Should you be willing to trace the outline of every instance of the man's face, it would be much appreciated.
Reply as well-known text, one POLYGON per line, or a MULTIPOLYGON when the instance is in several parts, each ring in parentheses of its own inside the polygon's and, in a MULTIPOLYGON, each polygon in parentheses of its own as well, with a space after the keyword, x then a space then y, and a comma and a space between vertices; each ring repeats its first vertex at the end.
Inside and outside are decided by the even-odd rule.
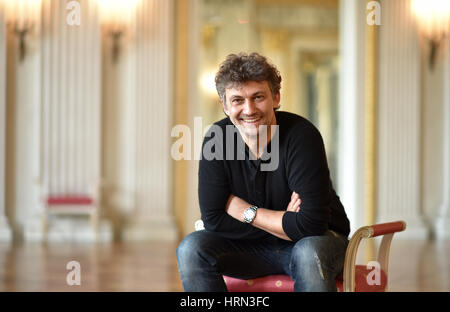
POLYGON ((226 89, 226 103, 224 103, 224 111, 233 123, 246 138, 256 138, 262 129, 258 128, 263 125, 270 127, 270 125, 276 125, 276 121, 274 109, 278 107, 280 100, 280 93, 276 94, 273 98, 269 85, 267 81, 258 82, 256 81, 248 81, 246 83, 232 87, 226 89))

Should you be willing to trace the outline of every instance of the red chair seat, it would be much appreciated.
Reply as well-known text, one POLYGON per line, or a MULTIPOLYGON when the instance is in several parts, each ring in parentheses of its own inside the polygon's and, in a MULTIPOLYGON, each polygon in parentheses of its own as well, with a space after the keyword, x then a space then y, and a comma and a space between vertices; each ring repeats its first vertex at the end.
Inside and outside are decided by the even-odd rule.
POLYGON ((47 198, 47 204, 50 205, 90 205, 93 203, 93 199, 91 197, 83 196, 51 196, 47 198))
POLYGON ((233 292, 293 292, 294 287, 294 283, 291 278, 287 275, 271 275, 262 277, 246 280, 224 276, 224 279, 228 289, 228 291, 233 292))
MULTIPOLYGON (((246 280, 224 276, 224 279, 229 292, 293 292, 294 288, 294 281, 287 275, 271 275, 262 277, 246 280)), ((387 283, 387 277, 384 271, 381 270, 380 275, 380 285, 368 285, 367 280, 367 276, 371 271, 371 270, 362 265, 356 265, 355 274, 355 292, 381 292, 385 291, 387 283)), ((339 292, 343 292, 343 277, 341 274, 336 280, 337 288, 339 292)))

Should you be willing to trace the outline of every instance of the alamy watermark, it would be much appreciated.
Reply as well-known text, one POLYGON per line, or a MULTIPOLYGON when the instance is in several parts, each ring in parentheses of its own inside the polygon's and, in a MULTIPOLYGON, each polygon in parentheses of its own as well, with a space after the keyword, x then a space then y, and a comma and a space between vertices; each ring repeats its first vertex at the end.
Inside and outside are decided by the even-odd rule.
POLYGON ((74 260, 69 262, 66 265, 66 270, 70 270, 66 277, 66 281, 67 285, 72 286, 76 285, 77 286, 81 286, 81 266, 79 262, 74 260))
POLYGON ((369 270, 371 271, 367 274, 366 279, 367 285, 371 286, 376 285, 381 285, 381 267, 379 262, 377 261, 370 261, 366 266, 366 268, 369 272, 369 270))
POLYGON ((66 17, 66 21, 69 26, 80 26, 81 24, 81 6, 79 2, 77 1, 71 1, 66 4, 66 10, 68 10, 69 11, 66 17))
MULTIPOLYGON (((238 138, 241 136, 239 129, 240 126, 230 125, 225 125, 225 131, 219 125, 213 125, 202 131, 202 117, 195 117, 193 134, 190 127, 186 125, 177 125, 172 128, 171 137, 179 138, 171 145, 171 157, 175 160, 198 160, 203 159, 210 160, 246 160, 246 146, 244 141, 238 138), (203 133, 205 138, 204 144, 202 144, 203 133)), ((264 144, 259 145, 257 152, 260 156, 261 161, 261 171, 273 171, 278 168, 279 160, 279 136, 278 125, 272 125, 270 126, 262 125, 257 128, 249 126, 240 129, 244 132, 246 131, 258 132, 258 142, 267 142, 268 135, 271 134, 270 146, 270 150, 264 144)), ((256 151, 252 151, 248 156, 250 160, 257 160, 256 151)))
POLYGON ((368 12, 366 17, 366 21, 369 26, 373 26, 375 25, 380 26, 381 24, 381 5, 379 1, 371 1, 367 3, 366 10, 370 12, 368 12))

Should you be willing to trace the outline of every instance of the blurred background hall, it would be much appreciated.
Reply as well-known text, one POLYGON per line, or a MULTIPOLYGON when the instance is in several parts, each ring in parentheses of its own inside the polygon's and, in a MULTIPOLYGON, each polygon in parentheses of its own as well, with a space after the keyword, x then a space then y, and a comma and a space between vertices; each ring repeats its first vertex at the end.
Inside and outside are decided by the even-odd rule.
MULTIPOLYGON (((120 0, 0 0, 0 291, 182 291, 176 265, 175 250, 179 241, 194 228, 194 222, 200 218, 197 194, 198 145, 207 126, 224 117, 214 85, 214 73, 228 53, 257 51, 268 57, 282 73, 281 110, 297 113, 311 120, 323 135, 333 182, 351 220, 351 234, 364 225, 401 220, 407 222, 407 230, 395 235, 391 248, 389 272, 389 290, 394 291, 450 291, 450 41, 449 36, 450 0, 120 0), (67 280, 71 260, 80 264, 82 285, 70 286, 67 280), (190 143, 178 150, 180 138, 190 143)), ((362 265, 375 257, 377 242, 361 245, 358 260, 362 265)))

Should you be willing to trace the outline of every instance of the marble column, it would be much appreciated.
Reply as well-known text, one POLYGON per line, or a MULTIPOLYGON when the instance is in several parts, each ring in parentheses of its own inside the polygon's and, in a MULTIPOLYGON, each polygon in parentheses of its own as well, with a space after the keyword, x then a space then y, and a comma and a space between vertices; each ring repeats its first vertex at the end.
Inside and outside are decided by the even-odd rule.
POLYGON ((350 223, 352 233, 364 225, 364 194, 365 190, 364 179, 364 121, 365 71, 365 31, 366 27, 365 10, 365 1, 355 0, 339 1, 339 35, 340 54, 339 103, 339 123, 338 176, 336 188, 346 210, 350 223))
POLYGON ((7 42, 6 49, 6 92, 6 126, 5 149, 6 153, 5 174, 5 194, 6 210, 14 229, 18 236, 22 237, 26 228, 33 227, 39 224, 38 199, 38 189, 37 185, 39 165, 39 118, 40 90, 39 86, 40 76, 40 20, 37 16, 33 29, 27 33, 25 38, 26 52, 23 59, 19 59, 19 43, 18 36, 12 31, 8 30, 5 37, 7 42))
POLYGON ((443 153, 442 188, 442 198, 435 222, 435 233, 437 238, 442 239, 450 239, 450 40, 446 40, 447 45, 443 51, 445 51, 443 63, 443 88, 442 86, 443 94, 443 134, 442 138, 443 142, 443 153))
MULTIPOLYGON (((124 27, 124 30, 118 42, 118 53, 114 55, 114 39, 109 32, 107 25, 102 32, 102 156, 101 160, 103 184, 103 201, 106 212, 114 224, 115 230, 115 238, 120 239, 122 225, 132 216, 135 205, 135 186, 136 172, 135 168, 136 148, 136 91, 138 82, 136 71, 136 49, 135 45, 137 32, 135 19, 124 27)), ((134 14, 135 10, 123 14, 134 14)))
POLYGON ((6 159, 5 161, 6 139, 6 102, 5 104, 6 85, 6 23, 2 6, 0 4, 0 241, 10 241, 12 237, 11 229, 6 214, 5 188, 6 184, 5 167, 6 159))

